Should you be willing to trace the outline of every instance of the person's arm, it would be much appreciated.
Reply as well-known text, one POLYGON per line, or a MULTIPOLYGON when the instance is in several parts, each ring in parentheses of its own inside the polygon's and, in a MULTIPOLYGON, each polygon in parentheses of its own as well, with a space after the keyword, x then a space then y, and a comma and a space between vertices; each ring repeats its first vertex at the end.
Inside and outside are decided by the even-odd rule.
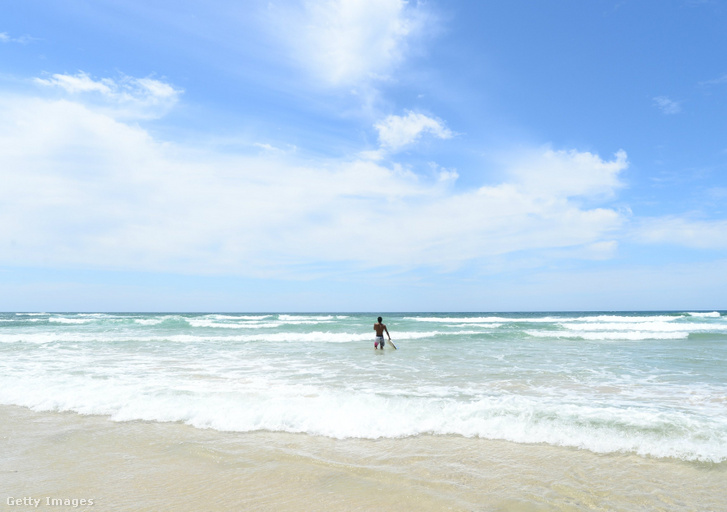
POLYGON ((391 337, 386 326, 384 324, 384 331, 385 331, 387 335, 389 340, 391 340, 391 337))

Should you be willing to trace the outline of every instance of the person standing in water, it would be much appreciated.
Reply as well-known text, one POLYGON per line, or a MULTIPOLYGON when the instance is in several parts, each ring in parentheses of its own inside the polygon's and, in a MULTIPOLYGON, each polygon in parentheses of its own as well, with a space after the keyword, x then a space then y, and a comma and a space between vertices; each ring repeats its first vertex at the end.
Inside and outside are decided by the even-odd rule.
POLYGON ((374 344, 375 350, 380 347, 383 351, 385 345, 385 341, 383 335, 385 331, 388 338, 390 342, 391 338, 386 326, 382 322, 382 317, 378 317, 378 323, 374 324, 373 328, 376 333, 376 339, 374 344))

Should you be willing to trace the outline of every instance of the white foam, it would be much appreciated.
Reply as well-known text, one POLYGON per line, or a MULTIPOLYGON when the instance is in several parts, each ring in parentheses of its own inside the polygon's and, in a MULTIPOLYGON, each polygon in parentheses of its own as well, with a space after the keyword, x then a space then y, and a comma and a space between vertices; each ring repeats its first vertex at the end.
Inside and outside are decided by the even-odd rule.
POLYGON ((335 322, 333 320, 317 319, 319 320, 311 319, 306 320, 298 319, 286 319, 274 321, 262 321, 258 319, 244 320, 235 322, 230 319, 227 321, 216 321, 212 319, 202 318, 185 318, 185 320, 191 327, 212 328, 237 329, 256 328, 276 328, 285 325, 316 325, 335 322))
POLYGON ((454 323, 447 326, 450 327, 458 327, 462 328, 467 327, 471 328, 475 327, 483 329, 495 329, 500 327, 504 324, 500 323, 465 323, 459 324, 454 323))
MULTIPOLYGON (((619 331, 634 330, 650 331, 655 333, 668 332, 681 332, 712 331, 719 330, 715 325, 711 324, 668 323, 666 322, 643 322, 641 323, 601 323, 597 324, 581 323, 570 323, 561 325, 565 328, 570 330, 591 331, 606 331, 615 330, 619 331)), ((727 324, 722 328, 727 330, 727 324)))
POLYGON ((720 318, 722 314, 716 311, 715 311, 713 312, 690 312, 686 314, 693 317, 712 318, 720 318))
MULTIPOLYGON (((42 344, 56 342, 152 342, 165 341, 185 343, 214 342, 220 343, 239 342, 289 342, 296 343, 323 342, 338 343, 374 340, 374 333, 343 333, 318 331, 307 332, 284 332, 245 334, 234 334, 218 336, 205 336, 186 334, 167 334, 151 335, 145 332, 137 334, 125 332, 120 333, 50 332, 20 333, 0 333, 0 343, 27 343, 42 344)), ((395 332, 394 340, 413 340, 431 338, 444 335, 449 336, 481 334, 481 331, 467 331, 445 332, 437 331, 415 332, 404 332, 395 332)))
POLYGON ((653 340, 685 339, 689 337, 689 332, 684 331, 678 332, 662 332, 631 330, 621 330, 601 331, 601 332, 590 330, 572 330, 565 332, 526 330, 525 334, 538 338, 578 338, 588 340, 601 340, 606 341, 611 340, 615 341, 622 340, 636 341, 645 340, 653 340))
POLYGON ((47 320, 50 322, 65 324, 86 324, 94 321, 93 319, 85 318, 78 318, 56 317, 51 317, 47 320))
POLYGON ((327 324, 334 323, 334 320, 280 320, 278 325, 310 325, 327 324))
POLYGON ((449 396, 406 397, 373 388, 354 391, 338 390, 310 384, 294 384, 254 378, 245 383, 237 381, 208 382, 204 385, 190 386, 188 382, 177 380, 162 382, 155 379, 132 379, 119 376, 113 380, 65 379, 44 376, 36 379, 2 379, 0 389, 0 403, 26 406, 35 410, 74 411, 83 414, 109 415, 114 420, 180 421, 196 427, 240 432, 261 430, 303 433, 339 438, 392 438, 425 434, 457 435, 507 440, 522 443, 542 443, 586 449, 600 453, 629 452, 643 455, 720 463, 727 460, 727 418, 720 416, 711 417, 664 409, 645 403, 624 407, 552 400, 548 398, 511 395, 484 396, 476 400, 457 400, 449 396))
POLYGON ((152 325, 158 325, 164 322, 164 319, 156 318, 153 318, 149 319, 134 319, 134 323, 141 325, 151 326, 152 325))
MULTIPOLYGON (((271 333, 244 335, 240 335, 221 338, 227 340, 233 339, 237 341, 282 342, 326 342, 337 343, 361 341, 373 341, 374 337, 373 333, 340 333, 316 331, 314 332, 293 332, 271 333)), ((462 331, 450 333, 435 331, 428 332, 397 332, 393 338, 395 341, 402 340, 415 340, 436 337, 442 335, 461 335, 480 334, 476 331, 462 331)))
POLYGON ((195 327, 214 328, 237 329, 242 329, 246 327, 246 324, 242 323, 224 323, 202 318, 185 318, 185 320, 190 326, 195 327))
POLYGON ((662 315, 656 316, 642 316, 620 315, 597 315, 595 316, 585 316, 569 318, 561 318, 553 319, 553 321, 558 323, 579 322, 610 323, 643 323, 666 322, 672 322, 677 320, 681 317, 675 316, 662 315))
POLYGON ((204 317, 220 320, 261 320, 268 319, 272 317, 272 315, 235 315, 213 314, 209 314, 204 317))
POLYGON ((533 319, 521 319, 498 317, 404 317, 403 320, 409 320, 423 322, 448 323, 455 324, 469 324, 492 323, 518 322, 537 321, 533 319))
POLYGON ((654 316, 610 315, 587 315, 578 317, 558 316, 528 317, 504 317, 498 316, 476 317, 404 317, 403 319, 412 321, 446 323, 456 324, 469 323, 550 323, 566 324, 572 322, 591 322, 595 323, 612 322, 638 323, 641 322, 671 322, 679 319, 681 317, 664 315, 654 316))
POLYGON ((42 344, 63 341, 77 342, 80 341, 92 341, 96 339, 96 336, 83 333, 72 332, 68 333, 62 332, 39 332, 29 333, 25 332, 23 333, 0 333, 0 343, 23 343, 42 344))
MULTIPOLYGON (((271 321, 267 322, 263 321, 251 321, 240 325, 240 328, 249 329, 274 329, 279 328, 284 325, 287 324, 282 322, 276 321, 271 321)), ((313 324, 317 324, 320 322, 313 322, 313 324)))
POLYGON ((614 331, 610 332, 574 332, 573 334, 580 338, 588 340, 628 340, 633 341, 648 340, 652 339, 656 340, 685 339, 689 336, 689 332, 677 332, 657 333, 649 331, 645 332, 641 331, 614 331))
POLYGON ((332 315, 319 316, 301 315, 292 315, 280 314, 277 319, 284 321, 331 321, 337 318, 332 315))

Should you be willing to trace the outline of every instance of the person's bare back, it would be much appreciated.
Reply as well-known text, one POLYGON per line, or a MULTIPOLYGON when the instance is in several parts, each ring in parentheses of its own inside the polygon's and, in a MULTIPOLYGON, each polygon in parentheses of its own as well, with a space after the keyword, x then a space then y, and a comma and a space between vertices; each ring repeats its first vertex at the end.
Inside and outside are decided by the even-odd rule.
POLYGON ((374 325, 374 329, 376 332, 377 336, 383 337, 383 333, 386 332, 388 337, 390 338, 386 325, 378 323, 374 325))
POLYGON ((390 342, 391 337, 385 324, 382 323, 382 317, 378 317, 378 323, 374 324, 373 328, 376 333, 376 340, 374 344, 375 349, 379 347, 383 350, 384 348, 384 339, 383 334, 385 331, 390 342))

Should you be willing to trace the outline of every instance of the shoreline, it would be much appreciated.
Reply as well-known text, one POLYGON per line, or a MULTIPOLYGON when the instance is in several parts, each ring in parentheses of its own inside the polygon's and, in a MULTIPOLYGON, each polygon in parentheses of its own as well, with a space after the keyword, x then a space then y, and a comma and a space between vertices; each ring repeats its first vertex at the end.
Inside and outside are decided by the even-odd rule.
POLYGON ((0 474, 5 482, 0 499, 11 510, 226 511, 385 510, 500 510, 525 511, 556 510, 727 510, 727 494, 723 484, 727 477, 727 464, 694 463, 665 459, 653 459, 631 454, 597 454, 583 450, 451 436, 422 436, 398 439, 335 439, 299 434, 268 432, 239 433, 197 429, 180 423, 114 422, 102 416, 84 416, 68 412, 36 412, 18 406, 0 406, 0 474), (42 499, 38 507, 7 502, 11 499, 42 499), (78 500, 78 504, 46 505, 45 499, 78 500))

